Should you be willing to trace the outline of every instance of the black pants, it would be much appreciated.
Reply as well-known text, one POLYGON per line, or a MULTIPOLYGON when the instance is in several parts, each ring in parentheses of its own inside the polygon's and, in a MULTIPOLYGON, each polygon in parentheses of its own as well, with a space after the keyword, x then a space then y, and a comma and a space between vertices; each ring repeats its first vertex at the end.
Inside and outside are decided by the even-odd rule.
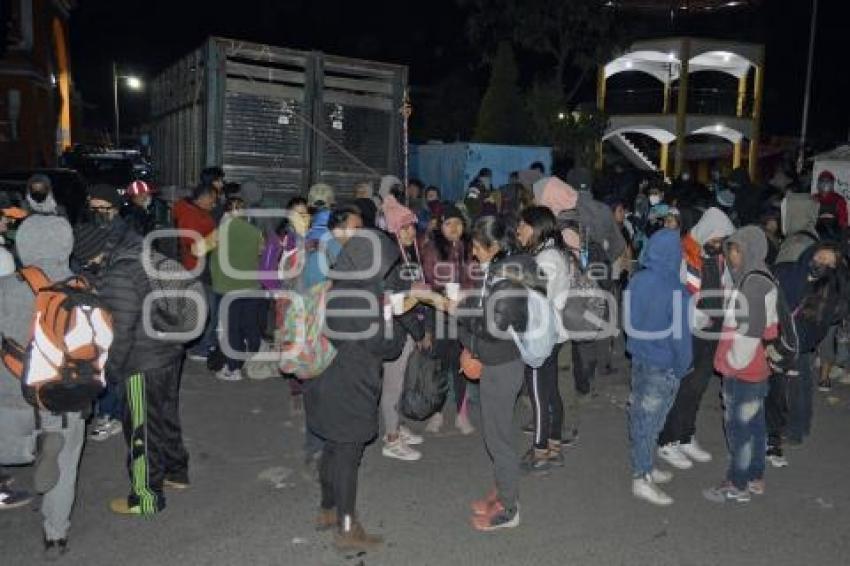
POLYGON ((691 441, 696 431, 696 420, 701 400, 712 378, 715 374, 714 365, 714 357, 717 346, 717 341, 693 338, 693 355, 694 367, 692 371, 682 379, 673 405, 668 413, 665 425, 659 437, 658 444, 663 445, 676 442, 686 444, 691 441))
POLYGON ((586 395, 590 393, 591 387, 591 382, 595 376, 599 355, 599 344, 595 341, 588 341, 584 342, 572 342, 572 369, 574 378, 575 388, 578 393, 582 395, 586 395))
MULTIPOLYGON (((249 298, 238 298, 230 303, 226 323, 226 329, 229 347, 236 352, 245 355, 259 351, 267 316, 268 302, 263 298, 253 297, 249 298)), ((227 367, 231 370, 241 369, 244 364, 245 359, 236 359, 227 357, 227 367)), ((240 354, 239 358, 245 358, 240 354)))
POLYGON ((560 441, 564 415, 564 407, 558 384, 558 355, 561 347, 559 343, 544 363, 540 368, 533 368, 526 366, 525 371, 526 386, 532 403, 535 433, 534 438, 534 447, 540 449, 547 449, 549 439, 560 441))
POLYGON ((765 414, 768 437, 768 444, 770 447, 781 448, 782 444, 782 436, 788 421, 789 410, 788 393, 788 378, 783 374, 775 374, 770 376, 768 394, 765 400, 765 414))
POLYGON ((345 515, 355 515, 358 476, 359 468, 365 445, 361 443, 341 443, 330 441, 325 441, 320 464, 321 504, 322 509, 336 509, 341 521, 345 515))
POLYGON ((131 489, 128 501, 131 507, 139 506, 142 514, 154 514, 165 507, 162 485, 165 479, 188 483, 188 453, 183 442, 179 411, 179 395, 182 359, 165 367, 132 375, 126 382, 126 408, 124 416, 124 433, 129 449, 129 466, 131 489))

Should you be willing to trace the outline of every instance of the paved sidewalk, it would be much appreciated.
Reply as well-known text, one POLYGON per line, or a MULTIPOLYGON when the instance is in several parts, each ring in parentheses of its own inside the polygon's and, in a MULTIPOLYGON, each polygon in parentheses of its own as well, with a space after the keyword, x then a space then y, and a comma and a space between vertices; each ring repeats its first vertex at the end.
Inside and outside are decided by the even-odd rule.
MULTIPOLYGON (((522 526, 507 533, 479 534, 468 526, 468 501, 485 494, 493 479, 479 434, 463 437, 456 433, 426 438, 421 462, 409 463, 383 458, 377 445, 368 448, 361 474, 360 510, 366 528, 386 535, 386 549, 363 556, 343 556, 332 549, 330 535, 315 533, 311 524, 318 501, 318 488, 306 474, 301 462, 302 420, 288 416, 288 386, 282 379, 219 383, 199 365, 188 362, 183 387, 183 415, 193 484, 189 491, 169 494, 167 511, 151 520, 111 516, 106 501, 126 492, 123 440, 118 436, 104 443, 86 444, 66 564, 171 565, 506 565, 697 566, 702 565, 841 566, 850 563, 850 442, 850 387, 838 386, 830 397, 818 393, 814 437, 805 447, 789 452, 790 466, 784 470, 767 469, 767 494, 748 505, 716 505, 703 500, 701 490, 721 480, 725 464, 717 383, 708 393, 700 417, 700 442, 715 455, 715 461, 677 474, 668 491, 677 501, 671 508, 658 509, 631 497, 624 405, 627 392, 624 375, 599 379, 599 396, 581 407, 580 444, 567 452, 567 466, 544 476, 526 477, 521 486, 522 526)), ((6 566, 41 563, 40 517, 35 506, 0 513, 0 564, 6 566)), ((29 485, 31 470, 14 469, 20 485, 29 485)), ((518 451, 526 448, 529 440, 518 433, 518 451)))

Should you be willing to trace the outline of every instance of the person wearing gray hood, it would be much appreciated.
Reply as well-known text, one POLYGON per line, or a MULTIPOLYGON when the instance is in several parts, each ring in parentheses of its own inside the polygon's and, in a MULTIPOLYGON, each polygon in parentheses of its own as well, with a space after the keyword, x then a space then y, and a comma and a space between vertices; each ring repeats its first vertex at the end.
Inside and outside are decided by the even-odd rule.
POLYGON ((819 241, 818 233, 816 229, 819 213, 819 205, 810 194, 794 193, 789 193, 781 203, 781 224, 782 232, 786 237, 782 244, 775 260, 775 264, 796 262, 807 249, 819 241))
POLYGON ((37 174, 30 177, 27 182, 25 201, 23 205, 24 210, 31 214, 55 215, 67 217, 67 213, 64 207, 56 202, 54 195, 50 178, 42 174, 37 174))
MULTIPOLYGON (((75 500, 75 487, 85 431, 85 424, 79 413, 67 413, 64 418, 45 411, 39 411, 40 431, 37 427, 34 408, 23 397, 20 382, 0 363, 0 463, 14 465, 32 464, 35 459, 37 438, 40 449, 34 479, 36 491, 44 494, 41 506, 46 554, 54 556, 66 553, 71 511, 75 500)), ((22 223, 17 234, 17 252, 23 264, 40 268, 51 281, 62 281, 74 275, 69 267, 69 260, 73 247, 73 232, 66 219, 56 216, 33 215, 22 223)), ((28 284, 14 275, 0 278, 0 334, 23 344, 27 344, 34 310, 35 297, 28 284)))

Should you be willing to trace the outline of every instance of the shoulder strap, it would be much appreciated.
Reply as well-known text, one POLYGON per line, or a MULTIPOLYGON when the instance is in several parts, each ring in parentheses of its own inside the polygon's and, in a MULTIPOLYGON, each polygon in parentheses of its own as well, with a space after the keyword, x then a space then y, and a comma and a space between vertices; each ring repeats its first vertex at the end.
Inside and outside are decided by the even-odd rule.
POLYGON ((19 277, 28 284, 34 294, 35 294, 51 285, 51 281, 41 269, 35 266, 25 266, 18 271, 19 277))

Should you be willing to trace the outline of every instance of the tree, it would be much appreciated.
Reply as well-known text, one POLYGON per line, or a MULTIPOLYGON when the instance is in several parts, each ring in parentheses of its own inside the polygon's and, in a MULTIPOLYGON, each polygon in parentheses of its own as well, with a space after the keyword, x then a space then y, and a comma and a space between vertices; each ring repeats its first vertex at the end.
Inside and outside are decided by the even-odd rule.
POLYGON ((508 42, 501 42, 492 65, 490 82, 481 104, 473 139, 480 142, 518 144, 526 141, 527 125, 524 101, 517 84, 518 72, 512 48, 508 42))
POLYGON ((576 166, 592 167, 597 143, 601 138, 607 125, 607 117, 594 109, 586 109, 567 111, 564 99, 563 89, 552 83, 536 83, 527 95, 527 102, 530 127, 529 135, 531 143, 543 145, 552 145, 557 160, 565 160, 576 166))
POLYGON ((509 40, 523 49, 546 57, 551 63, 551 79, 553 84, 563 89, 567 71, 574 67, 580 75, 564 98, 566 103, 570 103, 585 79, 609 55, 617 41, 613 11, 600 0, 458 0, 462 5, 470 9, 468 28, 471 41, 487 51, 492 49, 494 41, 509 40))

